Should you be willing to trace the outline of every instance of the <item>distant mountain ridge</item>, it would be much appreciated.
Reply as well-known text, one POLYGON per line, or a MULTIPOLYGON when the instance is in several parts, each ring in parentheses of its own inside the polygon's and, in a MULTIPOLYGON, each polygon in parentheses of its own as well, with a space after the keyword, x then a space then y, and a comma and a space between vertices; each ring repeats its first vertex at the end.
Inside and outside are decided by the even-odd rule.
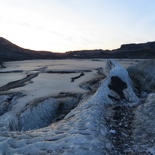
POLYGON ((54 58, 53 54, 52 52, 42 51, 37 51, 26 49, 23 48, 16 45, 9 41, 4 38, 0 37, 0 59, 3 61, 21 60, 34 59, 44 59, 48 56, 50 56, 50 58, 54 58))
POLYGON ((120 48, 113 50, 104 50, 100 49, 90 50, 70 51, 65 53, 57 53, 46 51, 36 51, 28 49, 25 49, 16 45, 4 38, 0 37, 0 61, 7 61, 22 60, 41 59, 68 59, 72 58, 83 59, 106 58, 144 58, 142 59, 149 58, 155 58, 155 42, 142 43, 138 44, 122 44, 120 48))

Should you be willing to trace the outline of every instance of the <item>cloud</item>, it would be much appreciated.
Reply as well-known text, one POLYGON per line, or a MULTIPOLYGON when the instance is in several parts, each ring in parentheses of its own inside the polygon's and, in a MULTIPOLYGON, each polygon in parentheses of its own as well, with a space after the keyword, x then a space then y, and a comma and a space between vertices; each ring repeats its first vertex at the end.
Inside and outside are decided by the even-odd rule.
POLYGON ((29 23, 23 22, 21 23, 16 23, 17 25, 25 27, 31 27, 33 26, 29 23))

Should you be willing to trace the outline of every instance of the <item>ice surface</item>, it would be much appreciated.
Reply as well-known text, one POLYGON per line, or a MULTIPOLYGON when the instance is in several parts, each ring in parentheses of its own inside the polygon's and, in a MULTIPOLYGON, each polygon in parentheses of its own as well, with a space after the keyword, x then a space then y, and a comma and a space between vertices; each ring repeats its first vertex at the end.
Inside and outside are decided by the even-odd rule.
POLYGON ((140 144, 138 149, 148 150, 151 148, 155 151, 154 145, 155 146, 155 114, 155 93, 152 93, 148 95, 146 102, 138 107, 134 112, 135 116, 133 123, 133 139, 135 140, 135 144, 140 144))
POLYGON ((128 70, 129 74, 135 83, 138 88, 140 87, 143 91, 145 91, 149 93, 153 92, 151 91, 155 92, 155 60, 153 59, 149 60, 145 60, 141 62, 134 66, 129 67, 128 70))
MULTIPOLYGON (((77 97, 71 96, 66 100, 59 98, 55 98, 51 97, 42 99, 35 101, 35 97, 29 95, 36 95, 26 92, 30 90, 30 84, 25 87, 27 89, 20 91, 28 96, 18 97, 14 98, 13 106, 0 117, 0 153, 8 155, 13 154, 29 154, 34 155, 38 154, 71 155, 100 155, 107 154, 105 155, 117 154, 109 136, 110 132, 109 128, 106 121, 107 111, 107 106, 118 104, 118 102, 112 98, 119 99, 119 102, 130 103, 131 106, 139 103, 139 99, 135 94, 133 90, 133 86, 131 81, 126 70, 114 60, 109 60, 111 65, 108 71, 107 78, 102 81, 101 85, 94 95, 93 92, 84 94, 82 92, 82 97, 77 97), (118 93, 111 89, 110 89, 109 85, 113 85, 112 82, 112 77, 117 77, 127 85, 122 91, 125 97, 123 101, 118 93), (64 108, 66 112, 69 107, 73 110, 69 111, 63 118, 58 121, 52 121, 64 108), (19 129, 23 131, 15 131, 19 129), (113 96, 110 99, 109 95, 113 96), (62 108, 59 108, 61 104, 62 108)), ((82 77, 86 80, 91 80, 90 75, 92 78, 92 73, 90 73, 82 77)), ((42 85, 42 92, 38 95, 42 94, 41 98, 46 94, 48 96, 48 92, 44 93, 44 85, 42 85)), ((64 84, 68 84, 69 90, 71 87, 71 83, 67 82, 65 83, 66 80, 64 76, 64 84)), ((6 97, 2 95, 1 102, 4 102, 6 97)), ((38 75, 38 77, 32 80, 35 82, 40 80, 38 75)), ((73 84, 72 88, 77 87, 77 83, 73 84)), ((20 89, 18 87, 16 91, 22 90, 24 87, 20 89)), ((52 91, 51 88, 45 91, 52 91)), ((36 90, 32 92, 38 91, 36 87, 34 87, 36 90)), ((35 69, 36 66, 41 67, 36 64, 35 69)), ((82 83, 84 81, 80 79, 82 83)), ((30 65, 27 67, 31 67, 30 65)), ((43 76, 45 79, 47 78, 43 76)), ((45 86, 49 86, 45 84, 45 86)))

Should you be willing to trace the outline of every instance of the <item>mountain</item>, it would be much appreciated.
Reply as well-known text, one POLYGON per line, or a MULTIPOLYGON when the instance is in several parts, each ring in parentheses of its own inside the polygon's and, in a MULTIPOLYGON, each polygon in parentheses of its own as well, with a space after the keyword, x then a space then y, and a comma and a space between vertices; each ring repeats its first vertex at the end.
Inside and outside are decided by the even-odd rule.
POLYGON ((54 53, 46 51, 36 51, 28 49, 25 49, 16 45, 9 41, 4 38, 0 37, 0 60, 3 61, 21 60, 36 59, 50 59, 50 58, 54 59, 59 57, 59 53, 54 53))
POLYGON ((134 58, 140 58, 144 59, 148 58, 152 59, 155 58, 155 42, 146 42, 148 43, 132 44, 125 44, 121 45, 121 47, 117 49, 113 50, 101 50, 103 49, 95 50, 88 50, 76 51, 70 52, 67 54, 73 57, 82 58, 134 58))
POLYGON ((134 58, 153 58, 151 59, 155 58, 155 42, 146 42, 148 43, 132 44, 128 44, 120 45, 122 46, 118 49, 114 50, 116 57, 134 58))
POLYGON ((127 44, 121 45, 121 47, 117 49, 113 50, 105 50, 99 49, 91 50, 71 51, 64 53, 55 53, 47 51, 36 51, 28 49, 25 49, 16 45, 4 38, 0 37, 0 60, 3 61, 23 60, 36 59, 55 59, 74 58, 84 59, 91 58, 89 59, 98 58, 155 58, 155 42, 151 42, 138 44, 127 44))

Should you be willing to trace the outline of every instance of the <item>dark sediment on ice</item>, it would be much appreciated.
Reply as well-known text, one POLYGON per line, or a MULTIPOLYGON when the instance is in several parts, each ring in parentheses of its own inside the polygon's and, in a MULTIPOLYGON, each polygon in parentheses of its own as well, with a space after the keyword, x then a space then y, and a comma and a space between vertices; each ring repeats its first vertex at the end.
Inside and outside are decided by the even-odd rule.
POLYGON ((25 83, 38 76, 38 73, 33 73, 35 74, 30 74, 28 75, 24 78, 23 79, 11 82, 10 82, 7 84, 1 87, 0 86, 0 91, 7 91, 11 89, 18 88, 16 87, 21 87, 25 85, 25 83))

